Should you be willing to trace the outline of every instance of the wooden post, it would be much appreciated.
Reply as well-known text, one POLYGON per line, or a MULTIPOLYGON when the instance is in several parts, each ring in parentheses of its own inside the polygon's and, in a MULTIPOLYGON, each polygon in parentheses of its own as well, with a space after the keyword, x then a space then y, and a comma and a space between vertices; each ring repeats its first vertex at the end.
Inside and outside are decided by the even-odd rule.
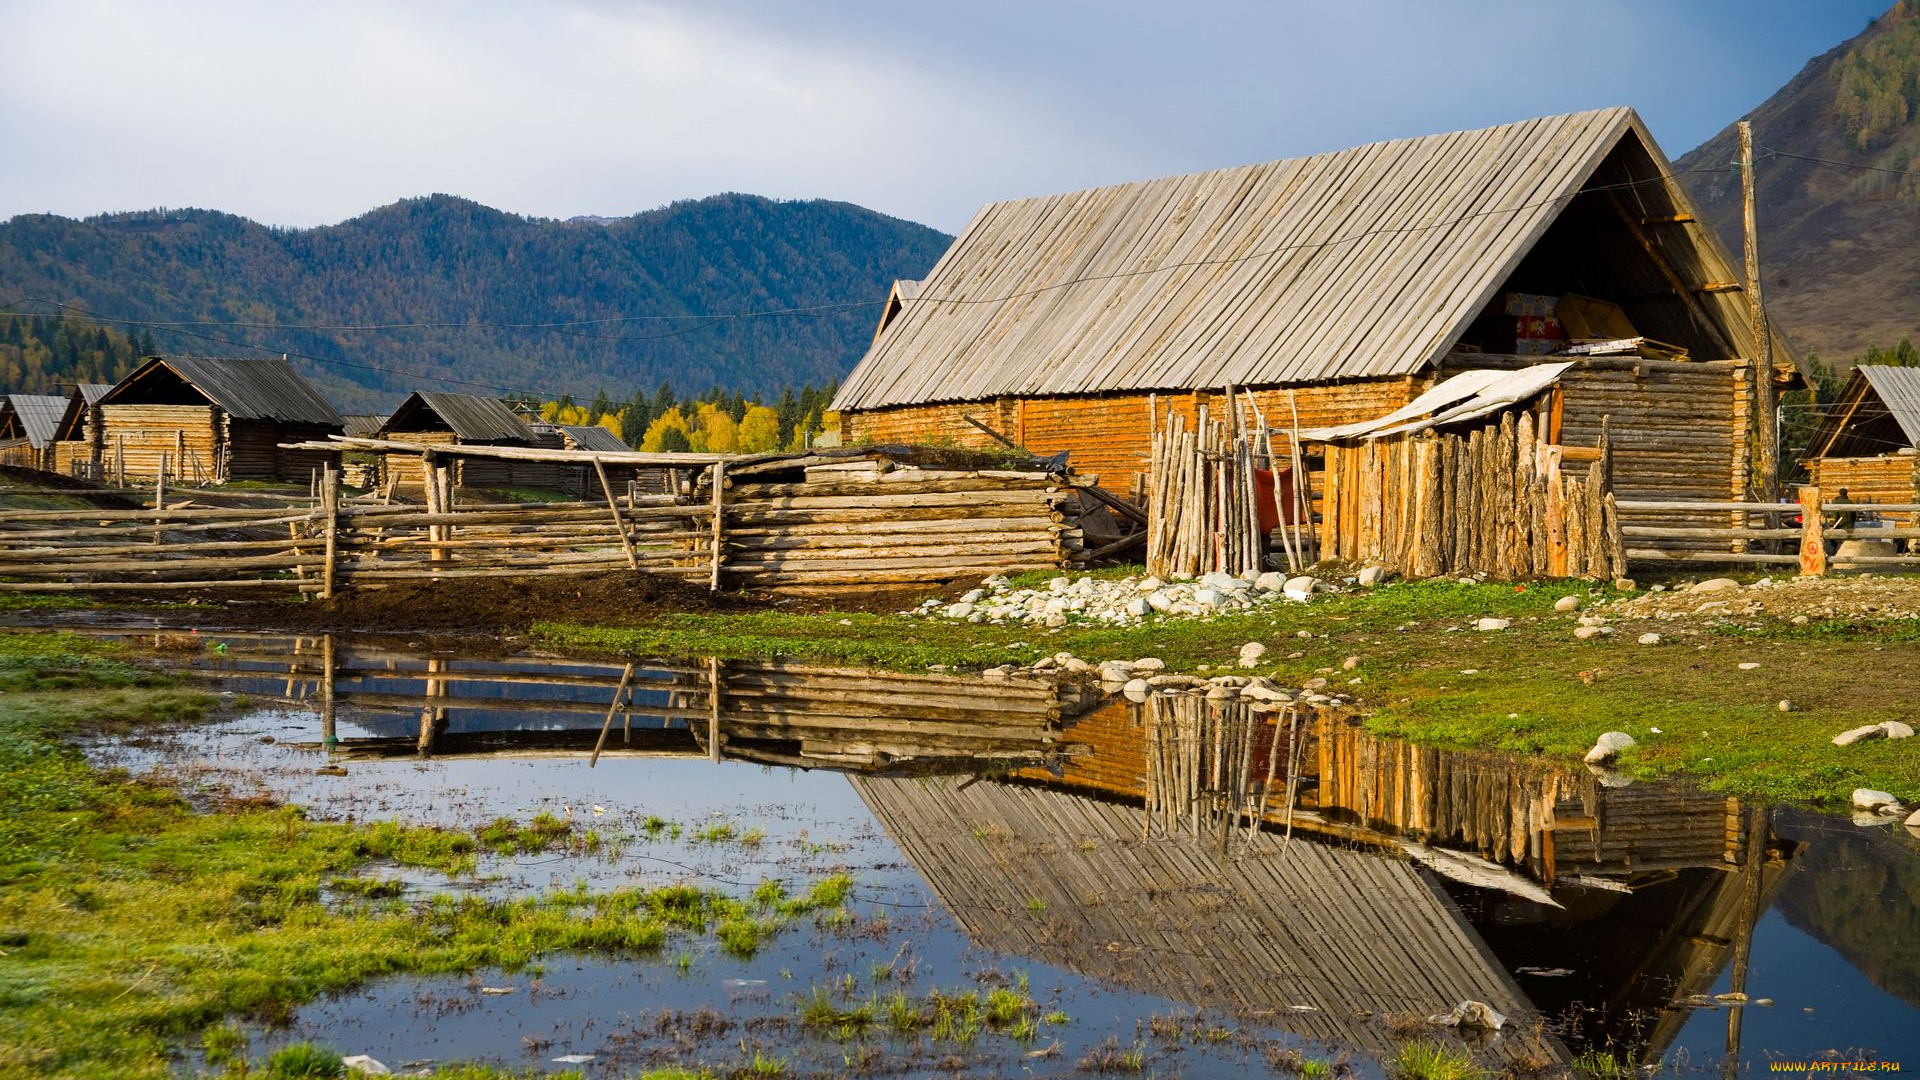
POLYGON ((1756 443, 1753 458, 1760 501, 1772 502, 1778 499, 1777 431, 1771 336, 1764 311, 1757 239, 1751 122, 1738 122, 1745 244, 1746 294, 1750 324, 1755 344, 1754 368, 1756 443))
POLYGON ((720 662, 717 657, 708 657, 708 663, 710 708, 709 713, 708 746, 709 760, 715 764, 721 761, 721 736, 720 724, 721 702, 720 662))
POLYGON ((125 471, 124 436, 116 432, 114 450, 114 482, 116 487, 124 488, 126 484, 125 471))
POLYGON ((321 577, 321 599, 331 599, 334 594, 338 536, 338 499, 339 473, 332 465, 323 468, 321 479, 322 488, 320 493, 324 517, 324 558, 321 577))
POLYGON ((603 463, 596 456, 593 460, 594 469, 612 515, 615 529, 619 536, 630 568, 638 571, 639 565, 635 547, 629 535, 617 501, 613 493, 603 463))
POLYGON ((712 527, 711 544, 710 591, 720 592, 724 554, 724 463, 716 461, 712 467, 712 527))
POLYGON ((331 750, 337 746, 337 739, 335 723, 335 693, 336 661, 334 640, 332 634, 323 634, 321 639, 322 651, 322 675, 320 687, 323 749, 331 750))
POLYGON ((1801 576, 1823 576, 1829 570, 1825 547, 1821 492, 1818 486, 1803 486, 1797 491, 1801 510, 1801 529, 1799 563, 1801 576))

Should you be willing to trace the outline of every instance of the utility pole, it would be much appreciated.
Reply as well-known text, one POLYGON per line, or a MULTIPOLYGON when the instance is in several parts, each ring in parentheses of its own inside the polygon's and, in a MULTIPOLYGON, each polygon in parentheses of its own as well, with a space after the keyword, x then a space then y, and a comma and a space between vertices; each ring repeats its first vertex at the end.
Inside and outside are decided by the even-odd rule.
POLYGON ((1762 501, 1774 502, 1778 493, 1778 429, 1776 414, 1772 340, 1765 316, 1760 276, 1756 221, 1751 122, 1742 121, 1737 124, 1740 158, 1739 164, 1742 184, 1745 251, 1746 294, 1750 325, 1757 353, 1751 360, 1754 372, 1754 398, 1756 451, 1753 455, 1756 488, 1762 501))

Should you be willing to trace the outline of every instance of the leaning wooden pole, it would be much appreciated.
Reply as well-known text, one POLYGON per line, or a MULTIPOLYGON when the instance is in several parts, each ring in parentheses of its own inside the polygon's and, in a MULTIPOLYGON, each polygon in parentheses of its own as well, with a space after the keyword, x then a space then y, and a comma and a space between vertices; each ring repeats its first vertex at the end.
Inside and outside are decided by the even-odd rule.
POLYGON ((613 517, 614 527, 620 538, 626 558, 631 569, 639 570, 639 562, 635 547, 617 501, 612 491, 606 471, 600 459, 594 458, 593 465, 597 478, 613 517))
POLYGON ((1772 342, 1764 310, 1757 238, 1752 128, 1750 122, 1742 121, 1738 124, 1745 246, 1745 289, 1750 326, 1754 342, 1753 371, 1756 445, 1753 456, 1755 488, 1761 502, 1775 502, 1778 496, 1778 440, 1772 342))
POLYGON ((710 591, 720 592, 724 557, 724 492, 725 488, 724 463, 716 461, 711 467, 712 493, 712 513, 710 583, 710 591))

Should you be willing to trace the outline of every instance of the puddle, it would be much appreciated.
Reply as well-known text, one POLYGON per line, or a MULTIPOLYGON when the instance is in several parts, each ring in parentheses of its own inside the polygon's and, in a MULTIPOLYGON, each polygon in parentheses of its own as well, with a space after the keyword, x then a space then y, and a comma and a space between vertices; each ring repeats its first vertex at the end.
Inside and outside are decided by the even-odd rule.
POLYGON ((1513 1019, 1501 1034, 1469 1040, 1483 1064, 1567 1064, 1594 1052, 1686 1070, 1768 1068, 1768 1061, 1920 1059, 1920 843, 1901 831, 1744 803, 1670 783, 1625 785, 1593 772, 1489 753, 1452 753, 1374 738, 1336 716, 1296 716, 1190 697, 1127 703, 1067 685, 865 673, 795 664, 675 660, 626 666, 529 655, 498 659, 424 655, 343 639, 229 634, 191 661, 214 685, 265 705, 239 720, 91 747, 95 760, 178 776, 190 789, 286 798, 326 818, 402 819, 468 828, 545 812, 588 822, 608 840, 601 850, 484 860, 476 882, 413 884, 504 892, 586 881, 593 888, 696 880, 738 890, 842 869, 857 879, 851 924, 794 929, 748 961, 709 948, 644 963, 555 956, 539 971, 383 980, 300 1009, 289 1027, 257 1033, 256 1051, 305 1037, 391 1063, 460 1057, 559 1069, 554 1057, 590 1054, 595 1077, 677 1062, 739 1068, 759 1052, 805 1072, 1058 1073, 1097 1063, 1200 1078, 1271 1071, 1270 1054, 1347 1055, 1365 1077, 1428 1017, 1476 1000, 1513 1019), (1070 1016, 1024 1040, 986 1029, 968 1042, 889 1034, 883 1021, 845 1041, 799 1026, 801 1003, 831 986, 844 1007, 895 993, 989 989, 1024 974, 1038 1012, 1070 1016), (719 823, 734 836, 707 843, 694 835, 719 823))

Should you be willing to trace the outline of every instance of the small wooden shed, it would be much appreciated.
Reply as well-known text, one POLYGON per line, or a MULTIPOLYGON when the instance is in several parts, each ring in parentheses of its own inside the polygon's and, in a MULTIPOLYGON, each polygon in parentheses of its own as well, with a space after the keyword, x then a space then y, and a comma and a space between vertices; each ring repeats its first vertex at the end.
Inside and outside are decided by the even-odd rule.
POLYGON ((98 402, 113 388, 113 384, 85 383, 76 386, 66 399, 66 405, 55 433, 55 455, 54 470, 63 474, 99 478, 103 436, 98 414, 98 402))
POLYGON ((164 459, 169 474, 197 482, 237 480, 308 480, 312 473, 332 463, 329 454, 281 449, 284 443, 319 440, 342 433, 343 421, 331 405, 284 359, 155 356, 98 400, 103 469, 113 475, 144 479, 156 477, 164 459))
POLYGON ((54 466, 54 434, 67 403, 65 398, 47 395, 14 394, 0 398, 0 464, 39 470, 52 470, 54 466))
POLYGON ((1920 501, 1920 388, 1920 369, 1887 365, 1863 365, 1856 368, 1810 443, 1804 461, 1812 483, 1829 499, 1845 488, 1852 502, 1909 503, 1920 501))
MULTIPOLYGON (((562 448, 562 441, 558 433, 537 431, 499 400, 460 393, 416 391, 410 394, 380 428, 377 437, 430 446, 485 446, 562 448)), ((569 479, 578 467, 544 462, 523 462, 498 459, 458 458, 450 460, 456 487, 495 487, 524 486, 563 491, 579 488, 579 479, 569 479)), ((389 489, 423 490, 423 463, 417 454, 391 453, 384 455, 382 483, 389 489)))

